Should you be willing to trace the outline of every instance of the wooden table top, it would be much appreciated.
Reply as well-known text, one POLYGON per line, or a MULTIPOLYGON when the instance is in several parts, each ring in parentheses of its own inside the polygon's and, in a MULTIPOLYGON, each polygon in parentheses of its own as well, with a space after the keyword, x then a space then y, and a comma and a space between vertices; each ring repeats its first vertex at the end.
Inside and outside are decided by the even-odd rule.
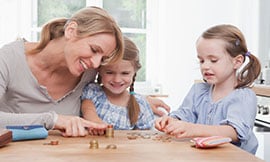
POLYGON ((191 143, 189 139, 166 139, 164 134, 157 134, 153 131, 114 131, 114 138, 108 138, 104 136, 92 136, 68 138, 62 137, 59 132, 51 131, 47 139, 41 140, 33 140, 16 142, 12 142, 0 149, 0 161, 3 162, 5 161, 12 162, 33 161, 38 162, 70 162, 74 161, 81 162, 91 162, 106 161, 115 162, 113 161, 122 162, 139 162, 144 161, 159 162, 163 162, 167 161, 172 162, 189 162, 193 161, 208 162, 261 162, 264 161, 252 155, 229 143, 220 146, 216 148, 208 149, 199 149, 191 146, 191 143), (97 140, 99 145, 99 149, 89 149, 91 139, 92 140, 97 140), (137 139, 127 139, 131 132, 136 133, 139 135, 137 139), (107 149, 106 147, 111 144, 117 145, 117 149, 107 149), (59 145, 48 145, 45 143, 49 143, 53 141, 58 141, 59 145), (161 139, 156 137, 162 137, 161 139))

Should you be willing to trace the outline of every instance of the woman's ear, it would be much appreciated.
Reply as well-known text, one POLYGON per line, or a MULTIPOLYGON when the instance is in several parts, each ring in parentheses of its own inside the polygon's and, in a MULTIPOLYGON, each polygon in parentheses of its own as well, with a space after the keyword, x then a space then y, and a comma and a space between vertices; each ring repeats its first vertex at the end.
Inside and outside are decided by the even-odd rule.
POLYGON ((77 28, 78 24, 74 21, 72 21, 68 23, 65 29, 65 37, 68 39, 70 39, 76 36, 77 35, 76 31, 77 33, 77 28))
POLYGON ((244 56, 240 54, 235 57, 234 58, 234 67, 235 69, 239 69, 244 62, 244 56))

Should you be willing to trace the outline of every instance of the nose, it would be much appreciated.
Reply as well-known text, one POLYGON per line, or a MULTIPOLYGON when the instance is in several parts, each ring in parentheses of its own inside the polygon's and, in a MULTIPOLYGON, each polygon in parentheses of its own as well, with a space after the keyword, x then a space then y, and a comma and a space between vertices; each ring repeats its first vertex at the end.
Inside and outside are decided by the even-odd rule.
POLYGON ((102 58, 102 55, 97 54, 93 56, 92 56, 91 60, 93 68, 98 68, 100 66, 102 58))
POLYGON ((210 65, 208 62, 205 62, 200 65, 201 67, 201 69, 209 69, 210 65))
POLYGON ((113 78, 113 81, 116 82, 121 82, 121 75, 117 74, 115 74, 113 78))

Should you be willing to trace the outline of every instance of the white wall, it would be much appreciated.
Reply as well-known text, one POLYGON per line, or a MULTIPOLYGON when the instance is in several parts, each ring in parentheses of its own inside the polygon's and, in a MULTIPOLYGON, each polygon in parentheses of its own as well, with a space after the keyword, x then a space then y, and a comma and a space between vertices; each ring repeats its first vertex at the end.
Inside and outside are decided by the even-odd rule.
POLYGON ((257 34, 258 16, 257 12, 258 1, 250 0, 170 0, 160 0, 158 6, 158 40, 155 53, 157 53, 159 60, 158 62, 152 62, 151 66, 153 66, 155 70, 150 73, 157 73, 158 75, 157 79, 152 83, 157 84, 161 84, 164 93, 169 94, 169 98, 164 100, 174 109, 178 108, 184 97, 193 83, 194 79, 200 79, 201 77, 199 70, 199 65, 197 61, 195 46, 195 42, 202 32, 213 25, 228 23, 238 26, 242 31, 246 37, 249 50, 256 54, 257 52, 257 34))
POLYGON ((14 41, 15 40, 19 37, 24 36, 30 36, 31 21, 31 1, 33 0, 0 0, 0 47, 8 42, 14 41))

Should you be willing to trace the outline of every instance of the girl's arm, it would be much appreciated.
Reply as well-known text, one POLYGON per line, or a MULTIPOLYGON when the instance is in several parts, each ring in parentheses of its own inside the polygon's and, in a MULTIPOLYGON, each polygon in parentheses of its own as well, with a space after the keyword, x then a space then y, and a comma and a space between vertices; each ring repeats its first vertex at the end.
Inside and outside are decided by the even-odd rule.
POLYGON ((169 124, 164 128, 164 131, 169 134, 174 135, 179 138, 188 138, 199 137, 216 136, 220 136, 229 137, 231 138, 233 142, 238 142, 237 133, 235 129, 232 126, 228 125, 210 125, 196 124, 183 121, 179 120, 178 121, 174 120, 171 120, 169 124))
MULTIPOLYGON (((82 112, 83 118, 90 121, 97 123, 103 124, 107 124, 100 118, 99 118, 98 114, 97 116, 96 108, 92 101, 88 99, 83 99, 85 100, 82 100, 81 110, 82 112)), ((104 130, 100 129, 102 130, 94 129, 88 129, 89 133, 92 135, 103 135, 105 134, 104 130)))
POLYGON ((95 106, 92 101, 88 99, 86 99, 82 100, 82 102, 81 108, 82 114, 84 119, 98 123, 104 123, 100 117, 99 119, 99 115, 98 117, 95 106))

